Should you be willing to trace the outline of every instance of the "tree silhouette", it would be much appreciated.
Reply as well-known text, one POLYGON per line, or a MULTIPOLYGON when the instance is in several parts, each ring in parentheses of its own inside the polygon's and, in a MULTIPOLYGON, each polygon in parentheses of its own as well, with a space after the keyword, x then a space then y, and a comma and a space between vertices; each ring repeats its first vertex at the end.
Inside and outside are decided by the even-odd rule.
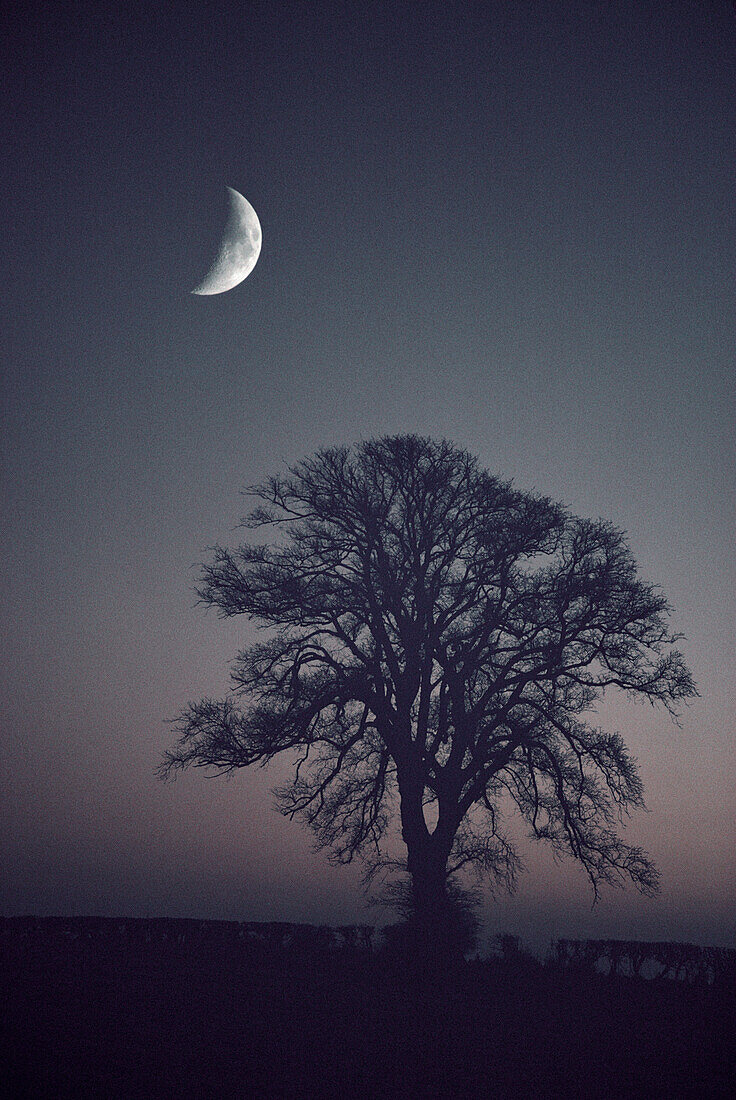
POLYGON ((191 703, 176 725, 179 740, 161 764, 164 776, 191 765, 225 771, 265 762, 286 751, 295 753, 294 779, 277 793, 283 813, 305 819, 334 858, 347 863, 360 853, 380 864, 383 834, 397 809, 410 881, 413 926, 423 951, 447 941, 457 873, 470 866, 501 884, 512 886, 520 862, 502 827, 502 804, 510 798, 538 837, 582 863, 597 897, 600 884, 631 880, 644 893, 655 893, 659 876, 645 852, 622 841, 616 821, 643 801, 640 777, 619 733, 602 731, 582 719, 606 688, 615 687, 676 712, 678 702, 697 693, 667 624, 668 606, 661 593, 641 581, 623 535, 607 522, 580 519, 546 498, 520 491, 482 470, 469 454, 448 443, 404 435, 321 452, 249 491, 258 504, 243 525, 276 537, 230 550, 218 547, 203 573, 199 596, 225 616, 245 615, 270 630, 267 640, 241 651, 233 665, 230 697, 191 703))

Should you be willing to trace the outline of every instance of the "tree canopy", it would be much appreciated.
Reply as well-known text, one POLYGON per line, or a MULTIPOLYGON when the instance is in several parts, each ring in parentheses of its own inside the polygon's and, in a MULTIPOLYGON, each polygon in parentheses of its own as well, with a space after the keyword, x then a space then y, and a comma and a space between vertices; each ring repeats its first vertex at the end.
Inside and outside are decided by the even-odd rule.
POLYGON ((511 886, 519 859, 503 828, 502 806, 512 800, 533 834, 580 861, 597 893, 601 884, 630 880, 645 893, 656 891, 658 875, 647 854, 619 836, 621 815, 643 804, 642 780, 620 734, 598 729, 585 717, 608 687, 663 705, 673 713, 696 689, 668 625, 668 604, 658 589, 641 581, 624 535, 609 523, 578 518, 544 496, 523 492, 480 468, 474 457, 450 443, 403 435, 323 451, 250 490, 256 506, 244 522, 258 538, 234 549, 216 547, 202 574, 199 596, 225 616, 245 615, 267 631, 265 639, 244 649, 233 664, 230 696, 191 703, 177 724, 178 741, 164 759, 164 775, 192 765, 226 771, 270 760, 285 751, 297 754, 292 781, 277 792, 283 813, 305 819, 337 860, 348 861, 360 853, 379 859, 386 830, 397 808, 416 913, 427 922, 446 902, 448 882, 467 866, 511 886))

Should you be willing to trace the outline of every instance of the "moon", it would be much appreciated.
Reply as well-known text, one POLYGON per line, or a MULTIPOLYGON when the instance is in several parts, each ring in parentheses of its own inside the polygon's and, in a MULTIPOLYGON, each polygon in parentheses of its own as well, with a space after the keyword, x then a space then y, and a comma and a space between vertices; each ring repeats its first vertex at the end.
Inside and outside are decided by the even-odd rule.
POLYGON ((241 194, 228 186, 230 205, 229 215, 217 256, 205 277, 191 293, 198 295, 214 295, 230 290, 244 280, 254 268, 261 250, 262 234, 259 219, 253 207, 241 194))

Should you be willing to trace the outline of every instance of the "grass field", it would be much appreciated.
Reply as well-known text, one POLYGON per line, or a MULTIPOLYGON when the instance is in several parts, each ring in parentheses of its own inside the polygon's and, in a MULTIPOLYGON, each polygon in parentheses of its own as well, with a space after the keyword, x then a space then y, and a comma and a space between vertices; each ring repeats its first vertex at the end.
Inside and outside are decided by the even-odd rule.
POLYGON ((478 960, 449 975, 409 972, 397 962, 361 950, 318 950, 232 940, 171 938, 164 941, 37 933, 25 936, 7 935, 1 940, 5 1096, 34 1098, 281 1097, 566 1097, 724 1097, 733 1095, 736 1061, 733 1050, 736 998, 731 988, 566 972, 521 955, 514 961, 478 960))

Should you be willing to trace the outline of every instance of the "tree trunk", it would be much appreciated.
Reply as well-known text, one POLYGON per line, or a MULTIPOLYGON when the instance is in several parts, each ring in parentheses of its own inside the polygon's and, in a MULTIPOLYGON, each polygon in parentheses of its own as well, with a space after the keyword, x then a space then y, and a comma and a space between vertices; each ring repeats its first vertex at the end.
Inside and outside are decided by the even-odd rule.
POLYGON ((448 892, 446 868, 448 855, 435 836, 427 834, 425 841, 420 845, 408 846, 408 866, 411 876, 411 911, 409 921, 413 949, 422 965, 444 966, 461 962, 464 956, 463 930, 460 915, 448 892))
POLYGON ((416 929, 418 945, 422 953, 428 956, 435 956, 446 951, 451 938, 450 906, 446 881, 446 861, 441 861, 430 851, 426 851, 420 855, 414 852, 414 858, 409 860, 412 879, 412 919, 416 929))
POLYGON ((401 804, 402 835, 407 848, 407 868, 411 876, 411 908, 407 925, 407 948, 420 965, 433 967, 462 962, 465 947, 460 916, 448 893, 447 882, 447 864, 452 840, 438 831, 429 834, 423 812, 423 783, 408 781, 405 774, 399 781, 401 804))

